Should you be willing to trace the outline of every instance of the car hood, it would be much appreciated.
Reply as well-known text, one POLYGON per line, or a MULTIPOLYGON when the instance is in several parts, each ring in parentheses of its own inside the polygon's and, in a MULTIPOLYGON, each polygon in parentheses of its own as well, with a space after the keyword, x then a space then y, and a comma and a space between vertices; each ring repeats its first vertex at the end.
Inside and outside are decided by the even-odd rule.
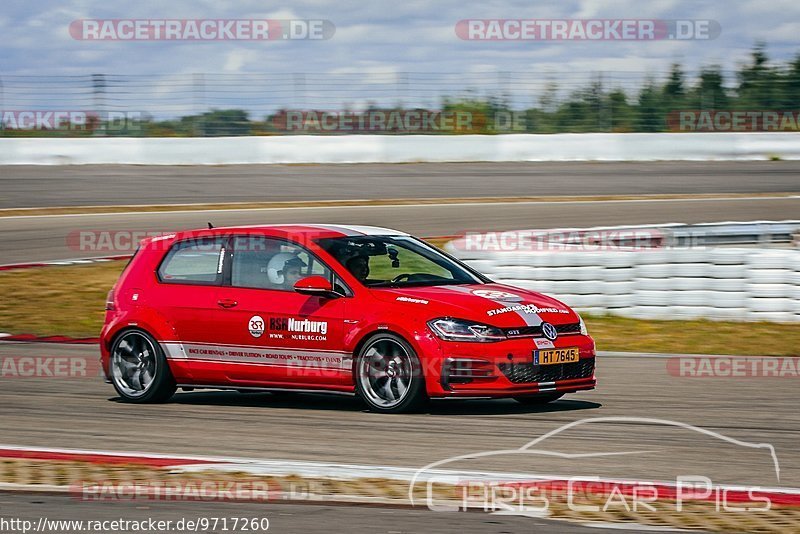
POLYGON ((415 310, 415 314, 425 315, 427 319, 438 317, 451 317, 472 320, 500 327, 538 326, 542 321, 557 325, 578 322, 579 318, 573 310, 560 301, 539 293, 507 285, 493 283, 485 284, 371 289, 372 294, 381 301, 403 305, 415 310))

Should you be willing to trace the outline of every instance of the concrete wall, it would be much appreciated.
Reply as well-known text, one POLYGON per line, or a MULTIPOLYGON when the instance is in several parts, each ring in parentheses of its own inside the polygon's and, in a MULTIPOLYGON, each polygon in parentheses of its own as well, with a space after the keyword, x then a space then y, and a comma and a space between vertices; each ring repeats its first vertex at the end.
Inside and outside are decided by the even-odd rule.
POLYGON ((568 134, 538 135, 518 134, 487 136, 483 135, 439 136, 408 135, 290 136, 216 138, 0 138, 0 164, 157 164, 170 165, 302 163, 434 162, 503 161, 576 161, 585 160, 608 161, 697 160, 755 160, 776 157, 783 159, 800 159, 800 133, 659 133, 655 134, 568 134))

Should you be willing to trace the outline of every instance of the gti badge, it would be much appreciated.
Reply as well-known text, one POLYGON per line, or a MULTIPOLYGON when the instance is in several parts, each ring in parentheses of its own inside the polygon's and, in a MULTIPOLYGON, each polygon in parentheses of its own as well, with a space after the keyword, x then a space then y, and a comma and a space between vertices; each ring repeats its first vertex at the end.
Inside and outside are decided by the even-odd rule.
POLYGON ((541 329, 544 337, 551 341, 553 341, 557 338, 558 334, 557 329, 551 324, 544 321, 541 325, 541 329))

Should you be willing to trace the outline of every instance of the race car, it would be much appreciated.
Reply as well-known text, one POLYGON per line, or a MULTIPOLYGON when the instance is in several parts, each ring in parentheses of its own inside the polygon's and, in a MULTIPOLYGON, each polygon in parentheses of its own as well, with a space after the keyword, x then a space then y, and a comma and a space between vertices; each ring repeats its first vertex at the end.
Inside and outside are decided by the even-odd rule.
POLYGON ((138 403, 167 401, 178 389, 278 390, 332 392, 360 396, 372 411, 391 413, 418 410, 431 398, 513 398, 528 405, 551 402, 570 392, 595 388, 595 345, 579 315, 559 300, 535 292, 496 283, 441 250, 406 233, 378 227, 308 224, 295 224, 202 229, 146 238, 107 297, 105 323, 101 335, 101 365, 122 400, 138 403))

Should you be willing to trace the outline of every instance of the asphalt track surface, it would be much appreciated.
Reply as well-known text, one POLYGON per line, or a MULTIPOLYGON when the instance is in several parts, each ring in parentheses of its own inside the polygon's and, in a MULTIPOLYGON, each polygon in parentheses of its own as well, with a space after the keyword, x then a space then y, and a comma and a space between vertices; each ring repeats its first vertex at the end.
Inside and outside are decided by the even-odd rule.
POLYGON ((421 236, 453 235, 473 231, 683 222, 688 223, 734 220, 776 220, 800 218, 800 161, 772 162, 534 163, 419 164, 180 166, 0 166, 0 208, 94 205, 294 201, 412 198, 631 195, 658 194, 754 194, 799 192, 795 198, 688 199, 554 203, 542 202, 467 205, 461 204, 285 208, 151 213, 143 212, 58 216, 0 218, 0 264, 93 257, 129 253, 131 248, 93 246, 89 240, 81 247, 77 232, 123 232, 122 236, 135 232, 161 232, 203 227, 210 220, 217 226, 292 222, 362 224, 393 227, 421 236))
MULTIPOLYGON (((240 532, 285 534, 289 533, 328 534, 345 531, 353 534, 413 533, 452 533, 455 529, 462 534, 478 534, 538 532, 556 532, 583 534, 600 532, 595 528, 584 527, 558 521, 550 521, 528 517, 492 515, 477 512, 461 513, 430 512, 424 509, 386 508, 353 505, 343 506, 313 504, 194 502, 148 502, 145 506, 136 502, 82 502, 65 495, 41 495, 0 493, 0 518, 28 520, 36 525, 43 516, 50 521, 56 520, 112 521, 116 520, 141 521, 151 518, 155 521, 172 521, 173 525, 182 519, 196 521, 205 518, 219 518, 219 525, 225 517, 231 526, 235 518, 269 520, 268 530, 249 530, 240 532)), ((59 530, 58 534, 72 534, 71 530, 59 530)), ((135 530, 119 530, 114 533, 131 532, 142 532, 135 530)), ((634 532, 639 530, 620 529, 615 531, 634 532)))
POLYGON ((150 204, 399 198, 490 197, 601 195, 800 192, 800 161, 734 162, 676 162, 637 162, 488 163, 458 163, 294 165, 172 166, 95 165, 89 166, 0 166, 0 208, 137 204, 150 204))
POLYGON ((357 398, 332 395, 249 393, 202 390, 178 393, 168 404, 136 405, 120 402, 112 387, 97 377, 96 347, 43 344, 0 343, 1 359, 37 356, 85 358, 89 376, 24 378, 7 376, 0 378, 0 416, 3 444, 177 454, 317 461, 364 465, 382 465, 417 468, 458 455, 500 450, 511 451, 568 423, 601 417, 615 418, 605 422, 584 422, 537 443, 535 453, 509 453, 439 466, 444 469, 522 473, 565 476, 590 476, 675 482, 680 475, 705 476, 717 484, 753 484, 765 487, 800 487, 800 417, 796 404, 797 378, 691 378, 676 376, 668 371, 668 357, 599 355, 597 390, 573 394, 545 407, 527 407, 510 400, 435 401, 424 413, 396 415, 371 414, 357 398), (750 444, 768 443, 774 447, 780 469, 779 479, 769 450, 751 447, 654 419, 690 424, 750 444), (574 456, 597 453, 617 453, 598 457, 574 456))
POLYGON ((395 228, 424 237, 454 235, 472 231, 662 223, 695 223, 702 222, 800 219, 800 196, 785 198, 692 199, 506 203, 286 208, 245 210, 117 213, 103 214, 60 215, 33 217, 0 217, 0 264, 118 255, 132 252, 130 241, 135 232, 161 232, 205 227, 209 220, 217 226, 298 222, 313 223, 365 224, 395 228))

